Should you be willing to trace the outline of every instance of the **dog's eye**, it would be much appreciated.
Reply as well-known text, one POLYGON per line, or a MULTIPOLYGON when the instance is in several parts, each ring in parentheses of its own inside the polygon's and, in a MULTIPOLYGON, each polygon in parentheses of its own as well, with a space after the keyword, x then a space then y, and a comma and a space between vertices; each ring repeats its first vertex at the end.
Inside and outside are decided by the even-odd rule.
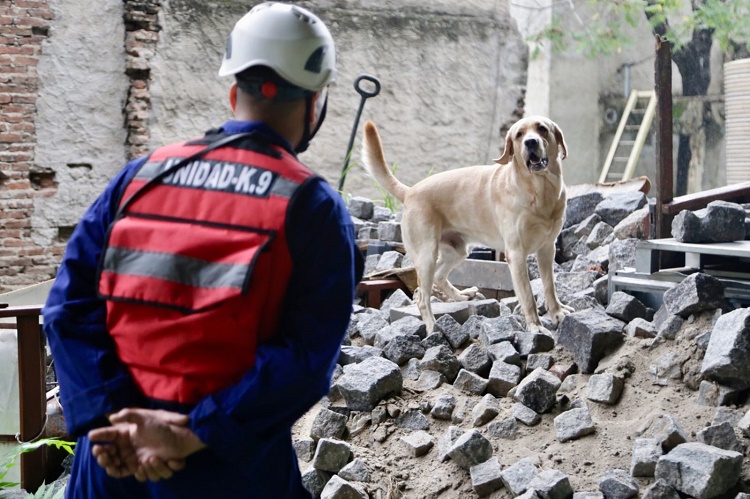
POLYGON ((523 133, 520 131, 519 130, 516 134, 516 139, 520 139, 522 137, 523 133))
POLYGON ((541 125, 540 125, 538 129, 538 130, 541 134, 545 134, 549 131, 548 130, 545 126, 541 125))

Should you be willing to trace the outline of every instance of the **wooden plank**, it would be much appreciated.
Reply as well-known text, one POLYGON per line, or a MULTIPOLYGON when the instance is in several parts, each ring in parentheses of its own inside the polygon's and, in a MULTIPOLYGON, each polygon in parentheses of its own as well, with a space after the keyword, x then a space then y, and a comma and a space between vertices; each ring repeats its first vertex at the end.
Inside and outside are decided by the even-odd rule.
POLYGON ((711 189, 674 198, 671 202, 663 204, 662 213, 666 215, 675 215, 684 210, 694 210, 706 207, 711 201, 720 200, 730 201, 733 200, 741 200, 744 198, 750 198, 750 182, 745 182, 711 189))

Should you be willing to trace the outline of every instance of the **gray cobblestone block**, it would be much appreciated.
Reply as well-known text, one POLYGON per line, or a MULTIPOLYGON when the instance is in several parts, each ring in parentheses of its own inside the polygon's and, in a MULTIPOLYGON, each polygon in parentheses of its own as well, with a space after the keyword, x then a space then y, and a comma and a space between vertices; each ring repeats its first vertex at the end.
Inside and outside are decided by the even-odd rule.
POLYGON ((655 438, 661 447, 664 453, 667 453, 679 445, 688 441, 687 435, 674 418, 670 415, 666 414, 662 414, 651 419, 643 428, 638 431, 637 435, 655 438))
POLYGON ((504 341, 490 345, 487 350, 490 359, 494 361, 501 361, 506 363, 515 365, 520 367, 522 363, 520 354, 511 341, 504 341))
POLYGON ((475 395, 482 395, 485 391, 488 384, 488 380, 476 374, 461 368, 453 384, 453 386, 464 392, 475 395))
POLYGON ((531 354, 551 351, 555 345, 555 341, 553 337, 547 334, 530 332, 528 331, 519 331, 515 333, 514 343, 521 357, 524 358, 531 354))
POLYGON ((653 477, 654 475, 656 464, 663 453, 660 445, 655 438, 637 438, 634 442, 631 460, 630 473, 632 477, 653 477))
POLYGON ((373 217, 375 204, 371 200, 363 197, 352 197, 348 204, 348 210, 351 216, 357 217, 362 220, 369 220, 373 217))
POLYGON ((723 494, 729 490, 736 484, 740 477, 743 456, 739 453, 721 449, 697 442, 691 442, 677 446, 670 452, 662 456, 657 463, 655 474, 655 478, 664 480, 679 492, 686 494, 697 499, 709 499, 723 494))
POLYGON ((401 370, 403 379, 408 380, 417 381, 421 373, 420 363, 420 359, 412 358, 407 361, 405 365, 401 366, 401 370))
POLYGON ((303 487, 315 498, 319 498, 326 485, 333 475, 329 472, 324 471, 313 468, 310 468, 301 473, 303 487))
POLYGON ((558 470, 552 469, 546 469, 537 474, 532 480, 529 485, 529 489, 533 489, 540 498, 545 499, 568 499, 572 498, 574 492, 567 475, 558 470))
POLYGON ((539 413, 544 413, 548 411, 555 405, 556 399, 555 395, 561 383, 560 379, 548 371, 538 368, 521 381, 516 388, 513 397, 517 401, 539 413))
POLYGON ((486 318, 482 316, 478 315, 472 315, 464 322, 462 326, 469 336, 470 339, 478 339, 481 331, 483 329, 486 318))
POLYGON ((532 409, 520 403, 515 403, 512 407, 512 414, 514 418, 522 423, 527 426, 534 426, 541 421, 541 415, 532 409))
POLYGON ((376 224, 365 223, 356 230, 357 234, 357 239, 374 240, 378 238, 378 232, 376 224))
POLYGON ((572 497, 572 499, 605 499, 604 495, 600 492, 575 492, 572 497))
POLYGON ((650 235, 650 220, 649 207, 645 206, 640 209, 633 212, 615 226, 612 234, 618 239, 636 238, 637 239, 648 239, 650 235))
POLYGON ((594 229, 601 221, 601 217, 597 213, 592 213, 578 224, 572 228, 574 234, 576 238, 580 239, 588 237, 594 229))
POLYGON ((347 417, 343 415, 325 408, 321 408, 316 415, 311 425, 310 436, 316 441, 322 438, 340 439, 344 436, 346 429, 347 417))
POLYGON ((430 391, 439 388, 446 380, 445 376, 441 373, 429 370, 425 370, 420 373, 416 383, 415 389, 420 392, 430 391))
POLYGON ((493 363, 488 377, 487 392, 497 397, 503 397, 507 396, 509 391, 517 386, 521 379, 521 369, 518 365, 509 364, 498 360, 493 363))
POLYGON ((393 212, 389 208, 382 206, 375 205, 373 212, 372 221, 375 222, 390 221, 393 217, 393 212))
POLYGON ((645 194, 639 191, 634 192, 626 192, 613 194, 607 197, 598 204, 595 209, 595 213, 599 215, 603 221, 613 227, 617 225, 629 215, 645 206, 648 202, 645 194))
POLYGON ((567 228, 581 223, 586 220, 594 213, 597 206, 604 200, 604 196, 599 192, 590 192, 578 196, 567 199, 564 227, 567 228))
POLYGON ((410 454, 415 457, 420 457, 428 453, 430 449, 434 446, 434 441, 432 436, 424 430, 418 430, 407 435, 400 437, 400 441, 404 443, 410 454))
POLYGON ((434 347, 443 345, 450 348, 450 344, 443 334, 439 332, 433 332, 425 337, 422 341, 422 343, 426 350, 434 347))
MULTIPOLYGON (((634 268, 635 264, 636 246, 639 240, 632 238, 627 239, 616 239, 609 244, 608 255, 608 266, 607 271, 612 272, 626 268, 634 268)), ((605 247, 603 246, 594 251, 598 250, 605 247)))
POLYGON ((370 345, 366 345, 361 347, 355 346, 342 346, 338 361, 341 366, 358 363, 370 357, 383 357, 383 350, 370 345))
POLYGON ((336 473, 348 463, 351 456, 351 448, 349 444, 345 442, 326 438, 322 438, 318 442, 317 448, 313 460, 313 467, 316 469, 336 473))
POLYGON ((595 432, 596 427, 591 418, 590 412, 587 407, 581 407, 566 411, 554 418, 554 425, 556 432, 556 437, 560 442, 564 442, 577 439, 595 432))
POLYGON ((349 481, 364 482, 371 482, 371 475, 366 465, 362 459, 356 458, 341 469, 338 473, 339 476, 344 479, 349 481))
POLYGON ((458 357, 458 359, 464 369, 483 377, 487 377, 492 364, 492 362, 486 350, 477 343, 471 343, 458 357))
POLYGON ((474 312, 478 317, 491 318, 496 318, 505 315, 510 315, 511 311, 505 306, 495 299, 485 299, 483 300, 473 300, 469 303, 472 305, 474 312))
POLYGON ((636 318, 648 319, 648 308, 636 298, 622 291, 617 291, 611 295, 608 305, 605 310, 607 314, 626 323, 630 322, 636 318))
POLYGON ((528 355, 525 367, 526 372, 532 372, 537 368, 541 368, 547 371, 554 364, 554 360, 551 354, 536 353, 528 355))
POLYGON ((558 343, 572 353, 575 361, 582 373, 592 373, 596 368, 600 360, 609 352, 616 348, 623 342, 624 336, 623 332, 625 324, 619 320, 594 310, 595 311, 583 311, 571 313, 564 318, 558 329, 558 343))
POLYGON ((445 462, 449 457, 449 452, 459 437, 467 431, 459 427, 451 425, 438 440, 438 458, 440 462, 445 462))
POLYGON ((621 395, 624 385, 623 381, 620 378, 608 373, 602 374, 595 374, 590 377, 588 383, 587 398, 593 401, 611 405, 617 403, 621 395))
POLYGON ((426 336, 426 325, 419 318, 408 316, 410 317, 404 317, 391 323, 391 328, 399 333, 403 335, 412 335, 417 336, 423 340, 426 336))
POLYGON ((336 475, 334 475, 327 483, 320 496, 321 499, 368 499, 368 495, 365 490, 336 475))
POLYGON ((443 345, 441 346, 435 346, 427 349, 419 366, 424 370, 431 370, 443 374, 448 382, 453 383, 461 367, 461 365, 454 353, 449 347, 443 345))
POLYGON ((525 458, 518 461, 512 465, 502 470, 501 475, 502 480, 505 487, 513 496, 518 496, 529 490, 529 485, 537 475, 539 471, 535 465, 532 458, 525 458))
MULTIPOLYGON (((413 301, 409 297, 402 289, 396 289, 382 302, 380 310, 386 320, 389 320, 390 316, 390 309, 401 307, 412 305, 413 301)), ((420 337, 424 337, 426 333, 422 333, 420 337)), ((426 327, 422 324, 422 325, 426 332, 426 327)), ((420 322, 417 318, 412 318, 420 322)), ((381 257, 381 262, 384 260, 381 257)))
POLYGON ((624 470, 615 469, 607 471, 599 481, 599 488, 606 498, 629 499, 633 497, 637 497, 639 490, 639 484, 624 470))
POLYGON ((459 322, 449 315, 444 315, 435 321, 434 332, 439 332, 443 334, 451 346, 454 350, 460 348, 469 338, 469 334, 462 326, 459 322))
POLYGON ((381 401, 391 396, 400 394, 404 382, 398 365, 381 357, 371 357, 359 363, 346 366, 343 374, 337 382, 337 386, 349 409, 359 411, 370 411, 381 401))
POLYGON ((313 458, 315 452, 316 446, 315 440, 311 439, 303 438, 305 439, 298 439, 293 442, 293 446, 296 454, 299 459, 305 462, 310 462, 313 458))
POLYGON ((434 419, 450 421, 457 402, 456 397, 448 393, 444 393, 437 398, 430 413, 434 419))
POLYGON ((382 272, 387 271, 393 269, 397 269, 401 267, 401 263, 403 256, 400 252, 394 251, 387 251, 382 254, 379 260, 375 270, 377 272, 382 272))
POLYGON ((416 409, 410 409, 400 414, 395 420, 395 422, 398 427, 412 430, 427 430, 429 427, 429 422, 425 415, 420 411, 416 409))
POLYGON ((598 247, 602 245, 607 238, 613 233, 613 227, 605 222, 599 222, 592 230, 585 240, 585 243, 588 248, 593 249, 598 247))
POLYGON ((750 409, 739 421, 737 424, 737 428, 741 430, 745 437, 750 437, 750 409))
POLYGON ((480 333, 479 340, 487 349, 491 345, 505 341, 513 342, 515 339, 515 332, 525 330, 523 323, 514 315, 502 317, 487 320, 484 327, 480 333))
POLYGON ((750 308, 741 308, 725 314, 718 318, 712 330, 717 333, 711 335, 701 368, 701 373, 710 380, 740 390, 750 387, 750 364, 747 360, 750 341, 750 308))
POLYGON ((657 335, 657 330, 653 323, 639 317, 637 317, 628 323, 625 329, 625 334, 630 337, 641 338, 655 338, 657 335))
POLYGON ((472 423, 474 427, 482 426, 484 425, 493 419, 499 414, 500 408, 499 402, 495 397, 490 394, 486 394, 472 409, 472 423))
POLYGON ((389 327, 389 323, 379 314, 372 314, 368 316, 360 319, 357 323, 357 331, 364 340, 367 345, 373 345, 377 334, 385 328, 389 327))
POLYGON ((399 365, 403 365, 411 359, 414 358, 420 359, 424 356, 425 350, 418 336, 397 336, 390 341, 385 347, 383 351, 386 358, 399 365))
POLYGON ((387 222, 378 222, 378 237, 381 241, 398 242, 402 242, 402 237, 401 224, 398 222, 385 221, 387 222))
POLYGON ((713 276, 699 272, 686 277, 678 284, 666 291, 663 296, 664 305, 669 313, 678 315, 686 320, 690 315, 703 311, 713 310, 722 306, 724 302, 724 284, 713 276))
POLYGON ((669 340, 674 340, 685 321, 680 316, 673 314, 669 314, 665 320, 657 328, 657 336, 669 340))
POLYGON ((728 421, 721 423, 709 426, 699 431, 696 436, 696 441, 726 450, 744 453, 744 446, 738 439, 732 426, 728 421))
POLYGON ((488 428, 489 435, 493 438, 506 439, 511 440, 515 439, 518 434, 518 425, 517 420, 513 417, 508 417, 498 421, 493 421, 489 423, 488 428))
POLYGON ((448 456, 459 466, 464 469, 469 470, 471 467, 484 462, 492 457, 492 445, 481 433, 476 430, 469 430, 458 438, 448 452, 448 456))
POLYGON ((681 499, 679 493, 664 480, 662 479, 657 480, 645 489, 642 499, 681 499))
POLYGON ((745 221, 746 213, 740 204, 720 200, 710 202, 705 209, 695 211, 683 210, 672 220, 672 234, 678 241, 688 243, 714 243, 736 241, 745 239, 745 221))
POLYGON ((486 496, 503 487, 501 472, 501 466, 496 456, 484 462, 471 467, 469 471, 474 492, 480 497, 486 496))

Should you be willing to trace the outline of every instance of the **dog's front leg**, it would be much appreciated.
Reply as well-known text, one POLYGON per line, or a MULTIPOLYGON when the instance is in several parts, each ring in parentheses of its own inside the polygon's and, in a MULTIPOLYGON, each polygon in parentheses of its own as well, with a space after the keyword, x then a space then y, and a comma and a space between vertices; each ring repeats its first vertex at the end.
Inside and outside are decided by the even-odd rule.
POLYGON ((526 261, 526 256, 522 252, 506 251, 506 259, 509 265, 514 289, 526 321, 528 331, 535 332, 550 333, 541 324, 539 317, 535 300, 531 288, 526 261))
POLYGON ((574 311, 572 307, 562 304, 556 292, 554 281, 553 264, 554 260, 555 248, 554 244, 550 244, 538 250, 536 254, 539 270, 543 285, 548 312, 550 317, 555 324, 559 324, 567 314, 574 311))

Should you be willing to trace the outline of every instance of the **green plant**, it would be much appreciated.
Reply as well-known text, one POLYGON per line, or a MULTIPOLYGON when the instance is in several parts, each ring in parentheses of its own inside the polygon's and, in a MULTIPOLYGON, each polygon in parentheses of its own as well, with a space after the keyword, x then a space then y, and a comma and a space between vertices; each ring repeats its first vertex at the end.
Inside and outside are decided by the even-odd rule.
MULTIPOLYGON (((23 443, 17 445, 7 453, 0 457, 0 491, 10 489, 20 485, 16 482, 11 482, 6 480, 6 476, 17 460, 24 453, 33 451, 44 445, 49 445, 64 450, 70 454, 73 454, 73 449, 76 443, 56 438, 44 438, 33 442, 23 443)), ((43 483, 35 494, 29 494, 27 497, 37 499, 59 499, 64 497, 64 488, 56 488, 48 484, 43 483)))

